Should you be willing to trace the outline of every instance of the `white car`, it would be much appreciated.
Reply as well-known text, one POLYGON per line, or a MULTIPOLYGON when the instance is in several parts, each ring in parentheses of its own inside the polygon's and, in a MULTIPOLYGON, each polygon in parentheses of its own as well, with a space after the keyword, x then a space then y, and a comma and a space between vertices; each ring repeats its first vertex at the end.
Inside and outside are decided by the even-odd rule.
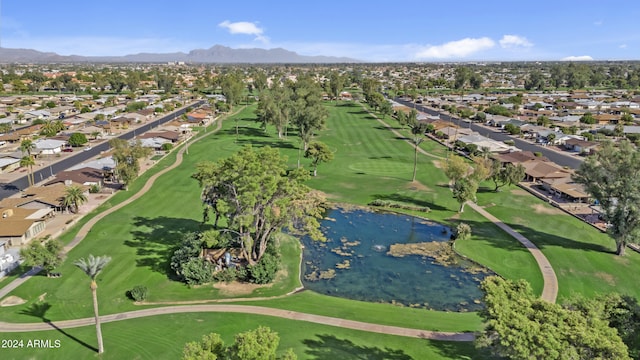
POLYGON ((90 146, 87 147, 86 148, 85 146, 84 151, 88 151, 92 149, 92 147, 90 146))

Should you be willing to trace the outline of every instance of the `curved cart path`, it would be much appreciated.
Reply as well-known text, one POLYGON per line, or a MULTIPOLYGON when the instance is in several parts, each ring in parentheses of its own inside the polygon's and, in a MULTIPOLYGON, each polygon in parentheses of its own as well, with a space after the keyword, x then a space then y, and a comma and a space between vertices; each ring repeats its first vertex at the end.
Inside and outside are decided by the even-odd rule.
MULTIPOLYGON (((544 283, 541 298, 542 299, 552 303, 556 302, 558 291, 558 280, 552 266, 548 260, 537 246, 528 239, 510 227, 478 205, 472 202, 467 202, 468 205, 488 220, 492 222, 521 243, 533 256, 542 274, 544 283)), ((370 115, 374 117, 384 126, 400 138, 405 137, 366 108, 370 115)), ((418 151, 423 154, 432 157, 443 159, 442 157, 429 153, 418 146, 418 151)), ((405 141, 415 149, 415 145, 408 139, 405 141)))
MULTIPOLYGON (((188 305, 184 306, 172 306, 146 309, 101 316, 100 318, 102 323, 161 315, 181 313, 213 312, 240 313, 270 316, 358 330, 386 334, 435 340, 452 341, 473 341, 476 336, 472 333, 438 332, 369 323, 311 314, 279 309, 256 306, 238 305, 188 305)), ((39 323, 8 323, 0 322, 0 332, 19 332, 42 331, 87 326, 96 324, 94 317, 80 319, 39 323)))

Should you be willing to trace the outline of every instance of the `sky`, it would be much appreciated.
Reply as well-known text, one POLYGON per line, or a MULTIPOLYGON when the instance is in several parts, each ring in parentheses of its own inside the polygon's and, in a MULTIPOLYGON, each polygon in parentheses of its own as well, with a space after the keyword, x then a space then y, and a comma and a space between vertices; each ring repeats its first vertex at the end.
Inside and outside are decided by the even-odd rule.
POLYGON ((473 0, 449 1, 408 0, 400 1, 361 0, 285 1, 146 0, 0 0, 0 47, 23 48, 54 52, 63 55, 94 56, 181 52, 221 45, 233 48, 283 48, 304 55, 341 56, 368 62, 444 62, 479 61, 640 60, 640 0, 545 0, 477 1, 473 0))

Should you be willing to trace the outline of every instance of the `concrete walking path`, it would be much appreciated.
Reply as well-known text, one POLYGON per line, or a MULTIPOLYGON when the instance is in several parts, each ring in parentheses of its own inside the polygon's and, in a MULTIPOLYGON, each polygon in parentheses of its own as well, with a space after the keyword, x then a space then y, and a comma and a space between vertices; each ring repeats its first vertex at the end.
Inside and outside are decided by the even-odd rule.
MULTIPOLYGON (((183 313, 214 312, 237 313, 271 316, 332 326, 370 332, 393 335, 443 341, 459 341, 464 342, 473 341, 475 337, 474 333, 439 332, 376 324, 292 311, 258 306, 238 305, 188 305, 186 306, 171 306, 138 310, 116 314, 104 315, 100 317, 102 323, 118 321, 161 315, 183 313)), ((61 321, 37 323, 8 323, 0 322, 0 332, 24 332, 41 331, 88 326, 95 324, 95 317, 61 321)))
POLYGON ((556 275, 550 263, 538 247, 529 240, 494 216, 489 213, 482 207, 470 201, 466 204, 499 227, 517 240, 532 254, 538 265, 542 274, 544 283, 541 298, 542 299, 552 303, 556 302, 558 291, 558 283, 556 275))

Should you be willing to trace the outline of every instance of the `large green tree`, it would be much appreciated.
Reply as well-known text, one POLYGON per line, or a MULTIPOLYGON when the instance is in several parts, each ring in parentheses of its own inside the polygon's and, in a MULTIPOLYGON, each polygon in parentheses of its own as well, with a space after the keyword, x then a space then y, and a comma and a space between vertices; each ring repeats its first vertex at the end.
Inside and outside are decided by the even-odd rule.
POLYGON ((609 322, 588 309, 576 310, 556 304, 547 302, 536 297, 528 283, 523 280, 515 282, 494 276, 485 279, 481 285, 484 295, 485 309, 479 312, 486 322, 486 328, 476 341, 477 346, 491 349, 494 354, 509 359, 538 359, 542 360, 565 359, 630 359, 627 348, 615 329, 609 326, 609 322))
POLYGON ((334 154, 331 150, 325 143, 317 141, 312 141, 304 154, 305 158, 309 158, 312 159, 313 173, 313 177, 317 176, 317 168, 319 163, 331 161, 334 157, 334 154))
POLYGON ((501 187, 509 185, 516 185, 524 179, 525 175, 525 169, 522 164, 515 165, 510 163, 503 166, 501 162, 497 161, 493 161, 492 166, 492 170, 490 178, 494 183, 495 187, 493 192, 498 192, 501 187))
POLYGON ((225 208, 225 213, 220 215, 227 218, 227 228, 220 233, 232 233, 236 235, 244 257, 253 265, 263 257, 269 242, 273 240, 273 236, 284 228, 302 230, 310 233, 312 237, 321 238, 318 220, 321 216, 323 201, 320 195, 303 184, 309 176, 303 169, 287 170, 285 158, 275 149, 268 147, 257 149, 247 146, 229 158, 214 162, 199 163, 193 176, 203 188, 202 199, 206 207, 210 207, 214 203, 225 208))
POLYGON ((45 270, 47 274, 49 273, 61 264, 64 258, 62 243, 55 239, 47 240, 44 244, 38 240, 33 240, 24 248, 20 249, 20 255, 26 265, 34 267, 38 266, 45 270))
POLYGON ((90 287, 92 295, 94 315, 95 319, 97 339, 98 339, 98 353, 101 354, 104 352, 104 348, 102 336, 100 318, 98 309, 97 286, 96 278, 108 263, 110 262, 111 258, 107 256, 101 256, 95 257, 90 254, 86 259, 82 258, 75 261, 74 264, 84 272, 91 280, 90 287))
POLYGON ((626 139, 616 144, 606 141, 597 152, 589 157, 583 162, 575 173, 573 178, 577 182, 584 185, 585 189, 594 199, 598 200, 602 209, 604 220, 610 224, 608 232, 616 242, 618 255, 624 255, 627 243, 636 241, 640 235, 640 152, 626 139))
POLYGON ((153 150, 142 146, 139 140, 133 144, 121 139, 115 138, 109 141, 110 144, 114 149, 113 157, 116 163, 116 167, 115 170, 117 179, 124 185, 125 189, 127 189, 130 182, 134 180, 138 175, 140 168, 139 160, 148 156, 152 153, 153 150))
POLYGON ((82 146, 88 142, 88 140, 85 134, 76 132, 77 133, 72 133, 69 138, 68 142, 71 146, 76 147, 82 146))
MULTIPOLYGON (((200 342, 188 342, 183 349, 183 355, 182 360, 213 360, 217 359, 240 360, 276 360, 276 353, 280 340, 279 335, 268 327, 260 326, 256 329, 247 331, 236 335, 233 344, 229 346, 225 346, 224 342, 219 334, 213 333, 203 336, 200 342)), ((292 349, 287 349, 287 351, 282 359, 292 360, 297 359, 292 349)))
POLYGON ((299 165, 300 156, 307 148, 309 143, 316 132, 322 129, 328 116, 328 111, 322 103, 322 89, 311 77, 302 77, 293 85, 294 91, 293 97, 294 101, 293 122, 296 126, 298 131, 298 135, 301 140, 302 145, 299 151, 298 163, 299 165))

